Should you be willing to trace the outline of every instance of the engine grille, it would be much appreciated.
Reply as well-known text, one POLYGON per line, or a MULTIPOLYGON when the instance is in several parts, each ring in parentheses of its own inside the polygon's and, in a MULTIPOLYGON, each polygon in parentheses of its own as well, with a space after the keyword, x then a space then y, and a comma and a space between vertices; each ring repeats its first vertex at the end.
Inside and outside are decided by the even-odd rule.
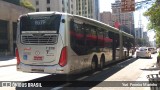
POLYGON ((49 44, 53 44, 57 43, 57 36, 59 35, 49 34, 40 35, 36 34, 25 34, 21 36, 21 42, 24 44, 30 44, 39 45, 43 45, 46 44, 44 45, 49 44))

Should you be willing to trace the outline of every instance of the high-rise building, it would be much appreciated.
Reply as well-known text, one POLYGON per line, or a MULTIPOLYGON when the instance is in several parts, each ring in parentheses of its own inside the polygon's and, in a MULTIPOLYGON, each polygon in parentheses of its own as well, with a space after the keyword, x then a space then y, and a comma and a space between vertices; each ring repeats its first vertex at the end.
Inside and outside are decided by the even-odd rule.
POLYGON ((147 34, 147 32, 143 32, 143 39, 145 39, 145 41, 149 43, 149 38, 147 34))
POLYGON ((113 26, 113 19, 115 18, 112 18, 113 16, 111 12, 104 12, 100 13, 100 21, 106 24, 108 24, 112 26, 113 26))
POLYGON ((135 28, 135 38, 141 38, 142 40, 143 36, 143 28, 135 28))
POLYGON ((79 15, 84 16, 89 18, 93 18, 94 19, 99 20, 99 0, 76 0, 76 14, 79 15))
POLYGON ((35 7, 37 12, 42 11, 51 11, 66 12, 72 14, 74 14, 84 16, 89 18, 93 18, 94 19, 99 20, 99 0, 30 0, 35 7))
POLYGON ((74 5, 74 0, 30 0, 31 3, 35 6, 36 10, 36 12, 43 11, 52 11, 65 12, 69 13, 74 14, 74 9, 75 11, 74 7, 75 3, 74 5))
POLYGON ((122 13, 121 10, 120 5, 121 7, 121 1, 120 0, 116 0, 114 4, 113 2, 111 6, 112 6, 112 13, 115 17, 115 21, 113 22, 117 22, 118 21, 121 25, 125 25, 126 26, 130 29, 130 33, 134 35, 134 31, 133 33, 134 29, 134 16, 133 12, 128 12, 122 13))
POLYGON ((100 20, 100 16, 99 12, 100 14, 99 7, 99 0, 92 0, 94 1, 94 5, 93 6, 95 11, 94 14, 94 19, 99 20, 100 20))
POLYGON ((143 38, 147 41, 149 41, 149 36, 148 38, 147 32, 143 32, 143 38))

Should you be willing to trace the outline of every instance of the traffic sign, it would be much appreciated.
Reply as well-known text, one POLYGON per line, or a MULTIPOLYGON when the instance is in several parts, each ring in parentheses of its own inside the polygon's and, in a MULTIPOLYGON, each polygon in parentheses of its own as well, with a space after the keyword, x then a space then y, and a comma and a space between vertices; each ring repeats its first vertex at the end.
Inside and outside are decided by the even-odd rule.
POLYGON ((135 11, 135 0, 121 0, 121 12, 123 13, 124 12, 128 12, 135 11))

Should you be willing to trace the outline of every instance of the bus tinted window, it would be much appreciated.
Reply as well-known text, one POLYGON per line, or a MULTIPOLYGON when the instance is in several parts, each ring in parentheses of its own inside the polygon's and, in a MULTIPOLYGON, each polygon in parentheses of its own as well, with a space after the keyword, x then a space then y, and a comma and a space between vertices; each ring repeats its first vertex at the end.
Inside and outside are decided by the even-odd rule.
POLYGON ((84 33, 84 28, 82 24, 76 23, 71 23, 73 24, 73 28, 70 33, 71 33, 71 46, 74 51, 79 55, 84 55, 86 53, 85 50, 85 46, 84 33))
POLYGON ((104 31, 99 28, 98 27, 98 32, 97 30, 98 36, 98 47, 102 47, 100 48, 104 47, 104 39, 103 35, 104 31))
POLYGON ((21 22, 20 20, 21 25, 20 28, 21 26, 21 31, 58 31, 59 29, 61 17, 61 15, 57 15, 45 16, 41 16, 31 15, 33 16, 29 15, 31 16, 27 15, 29 16, 22 16, 21 18, 21 22))

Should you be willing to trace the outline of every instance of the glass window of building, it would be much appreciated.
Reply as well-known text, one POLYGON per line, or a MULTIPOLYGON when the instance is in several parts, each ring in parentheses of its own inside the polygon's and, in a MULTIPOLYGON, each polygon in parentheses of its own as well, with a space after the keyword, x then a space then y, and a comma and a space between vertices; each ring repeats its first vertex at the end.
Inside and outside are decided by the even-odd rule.
POLYGON ((50 0, 47 0, 47 4, 50 4, 50 0))
POLYGON ((64 6, 62 9, 62 12, 64 12, 64 6))
POLYGON ((36 8, 36 12, 39 12, 39 8, 36 8))
POLYGON ((39 1, 36 1, 36 5, 39 5, 39 1))
POLYGON ((72 3, 71 8, 73 8, 73 4, 72 3))
POLYGON ((50 7, 47 7, 47 11, 50 11, 50 7))

